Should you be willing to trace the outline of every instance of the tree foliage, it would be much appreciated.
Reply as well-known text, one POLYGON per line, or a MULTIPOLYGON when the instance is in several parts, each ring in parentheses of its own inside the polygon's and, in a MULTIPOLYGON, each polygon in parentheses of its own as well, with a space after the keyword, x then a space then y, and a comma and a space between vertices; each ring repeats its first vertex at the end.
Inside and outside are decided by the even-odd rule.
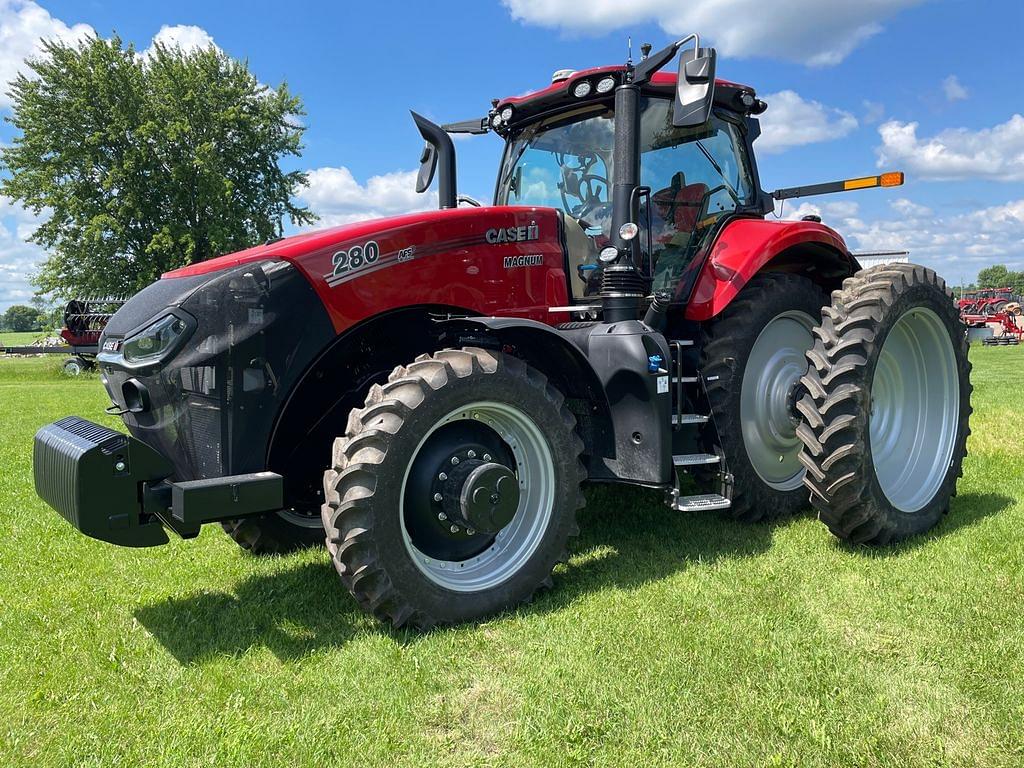
POLYGON ((260 84, 246 66, 213 47, 193 52, 159 46, 143 57, 115 36, 111 40, 92 38, 75 45, 47 42, 41 57, 29 62, 33 75, 19 75, 10 87, 15 116, 7 119, 20 131, 12 146, 0 149, 0 161, 10 175, 0 181, 0 191, 47 217, 30 238, 50 254, 34 279, 41 290, 63 296, 132 293, 158 277, 161 272, 260 243, 279 235, 283 216, 300 225, 316 219, 308 209, 293 204, 292 197, 307 179, 303 172, 281 170, 281 160, 301 155, 301 103, 283 84, 272 90, 260 84))
POLYGON ((20 332, 27 331, 39 330, 41 326, 42 318, 39 311, 32 307, 24 305, 11 305, 3 315, 3 325, 7 330, 20 332))
POLYGON ((1017 294, 1024 294, 1024 272, 1010 270, 1004 265, 998 264, 979 270, 977 282, 980 289, 989 289, 1011 287, 1017 294))

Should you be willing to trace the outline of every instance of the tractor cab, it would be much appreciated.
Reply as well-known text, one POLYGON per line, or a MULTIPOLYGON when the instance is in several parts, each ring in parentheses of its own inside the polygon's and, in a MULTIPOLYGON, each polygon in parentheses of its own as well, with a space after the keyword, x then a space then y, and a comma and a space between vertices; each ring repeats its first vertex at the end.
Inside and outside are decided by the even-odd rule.
MULTIPOLYGON (((749 110, 759 103, 750 88, 719 82, 721 98, 706 123, 695 127, 675 126, 672 119, 675 77, 657 79, 640 97, 640 197, 638 214, 639 267, 655 291, 670 293, 675 300, 684 300, 696 255, 712 238, 718 227, 732 215, 761 216, 765 210, 750 146, 759 129, 749 110), (751 103, 745 108, 741 96, 751 103)), ((616 70, 599 70, 591 74, 566 78, 557 104, 517 121, 514 107, 504 102, 498 105, 510 119, 498 127, 507 140, 495 195, 495 204, 552 207, 560 212, 567 247, 572 296, 575 301, 598 295, 601 283, 601 252, 612 243, 613 208, 610 179, 614 178, 614 103, 610 93, 616 70)), ((546 91, 511 102, 532 106, 532 100, 552 97, 546 91)))

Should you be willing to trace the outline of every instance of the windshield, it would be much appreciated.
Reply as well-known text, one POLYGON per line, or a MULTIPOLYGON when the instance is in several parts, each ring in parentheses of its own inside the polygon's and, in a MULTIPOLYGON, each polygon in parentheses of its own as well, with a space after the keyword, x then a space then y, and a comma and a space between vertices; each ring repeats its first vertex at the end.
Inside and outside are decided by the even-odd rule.
MULTIPOLYGON (((651 270, 655 290, 673 289, 716 223, 725 215, 754 201, 754 190, 738 126, 715 115, 706 125, 695 128, 679 128, 672 125, 670 100, 645 96, 641 103, 641 184, 652 189, 651 201, 641 209, 642 244, 645 265, 651 270), (648 222, 651 246, 648 254, 648 222)), ((579 262, 581 294, 593 293, 599 266, 596 255, 608 242, 612 214, 609 183, 613 170, 614 119, 610 107, 597 105, 529 125, 509 143, 499 180, 496 204, 554 207, 576 222, 589 239, 585 254, 571 254, 579 262)))

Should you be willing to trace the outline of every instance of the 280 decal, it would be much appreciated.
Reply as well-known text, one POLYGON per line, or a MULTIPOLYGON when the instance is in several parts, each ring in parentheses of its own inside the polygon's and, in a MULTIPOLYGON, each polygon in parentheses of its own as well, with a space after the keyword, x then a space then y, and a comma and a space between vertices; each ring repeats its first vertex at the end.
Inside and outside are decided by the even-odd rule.
POLYGON ((362 245, 356 245, 346 250, 339 250, 332 255, 333 270, 327 279, 340 277, 345 274, 376 262, 381 254, 377 242, 371 240, 362 245))

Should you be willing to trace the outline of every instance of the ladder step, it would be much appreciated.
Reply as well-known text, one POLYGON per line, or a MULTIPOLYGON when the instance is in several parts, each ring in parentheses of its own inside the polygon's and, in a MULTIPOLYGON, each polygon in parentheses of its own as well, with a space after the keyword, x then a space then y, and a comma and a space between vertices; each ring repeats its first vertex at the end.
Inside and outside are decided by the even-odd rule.
POLYGON ((675 511, 689 512, 712 511, 730 508, 731 504, 730 500, 718 494, 707 494, 705 495, 681 496, 675 502, 674 507, 675 511))
POLYGON ((715 464, 720 463, 721 457, 715 454, 703 453, 695 454, 673 455, 673 464, 676 466, 691 466, 715 464))
POLYGON ((672 416, 672 422, 674 425, 697 424, 707 423, 710 417, 708 415, 694 414, 678 414, 672 416))
POLYGON ((683 340, 672 340, 668 343, 683 347, 692 346, 694 345, 694 341, 689 339, 683 340))

